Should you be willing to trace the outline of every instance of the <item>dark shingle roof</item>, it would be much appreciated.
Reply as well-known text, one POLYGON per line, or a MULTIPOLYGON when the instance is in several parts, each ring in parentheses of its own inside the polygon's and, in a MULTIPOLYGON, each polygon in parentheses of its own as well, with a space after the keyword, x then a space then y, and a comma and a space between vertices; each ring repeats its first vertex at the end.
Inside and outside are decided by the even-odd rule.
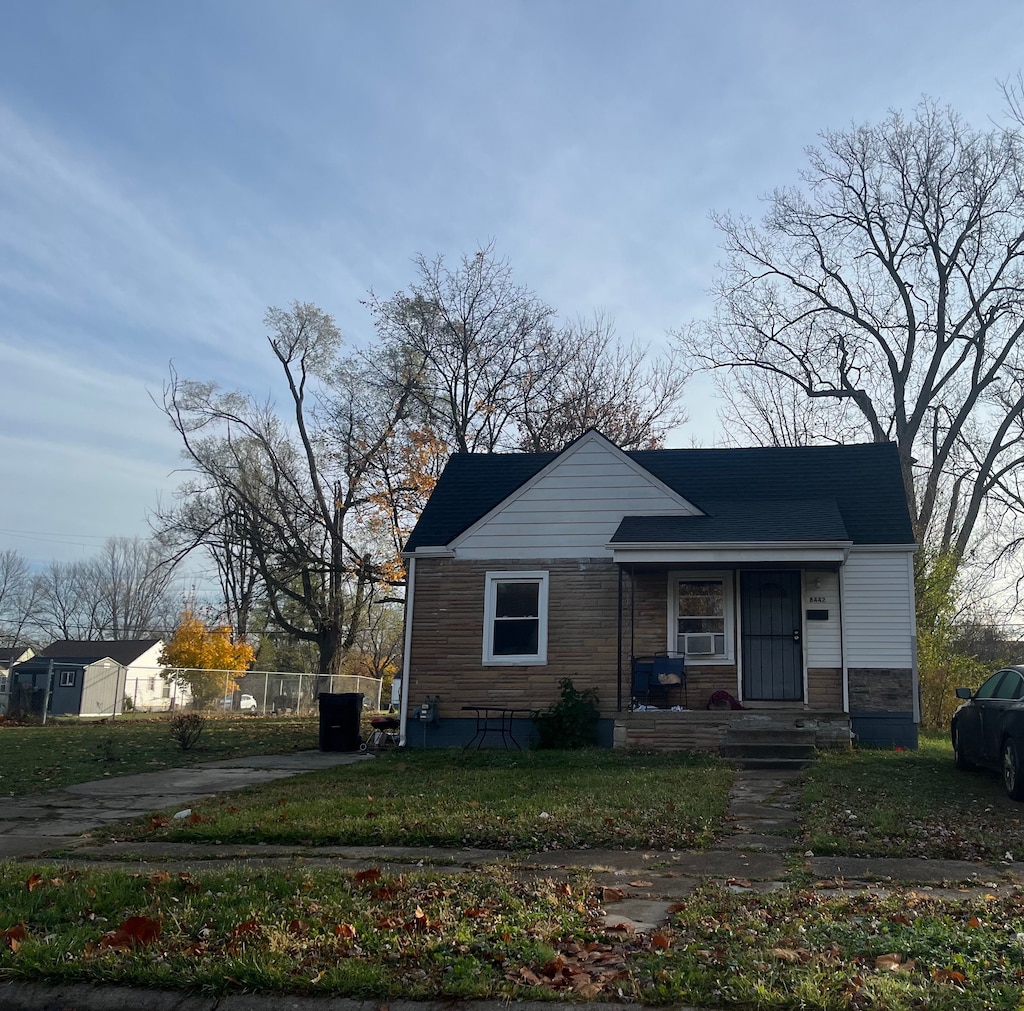
MULTIPOLYGON (((839 538, 857 543, 912 544, 914 539, 896 448, 894 443, 871 443, 862 445, 723 449, 682 449, 638 451, 627 454, 657 478, 705 512, 713 513, 712 503, 722 510, 726 502, 740 512, 746 507, 749 525, 757 527, 759 508, 753 503, 834 500, 846 536, 839 538)), ((453 454, 406 545, 406 551, 427 545, 446 545, 551 462, 558 453, 535 454, 453 454)), ((739 529, 739 512, 732 512, 734 525, 739 529)))
POLYGON ((116 641, 94 640, 67 640, 55 642, 37 654, 37 658, 50 659, 75 660, 80 663, 90 663, 102 658, 109 658, 123 665, 129 665, 161 640, 155 639, 121 640, 116 641))
POLYGON ((706 516, 625 516, 611 539, 612 543, 788 542, 849 541, 849 537, 834 499, 758 501, 753 510, 748 502, 705 502, 706 516))

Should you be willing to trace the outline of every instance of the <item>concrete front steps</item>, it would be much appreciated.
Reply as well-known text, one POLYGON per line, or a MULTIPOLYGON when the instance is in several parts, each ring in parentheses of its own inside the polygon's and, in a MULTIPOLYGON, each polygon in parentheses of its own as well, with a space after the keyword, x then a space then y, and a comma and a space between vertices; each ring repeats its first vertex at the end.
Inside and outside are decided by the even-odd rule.
POLYGON ((733 762, 741 769, 802 769, 808 767, 814 759, 817 747, 816 729, 778 725, 760 727, 743 724, 728 726, 722 733, 719 749, 720 756, 733 762))

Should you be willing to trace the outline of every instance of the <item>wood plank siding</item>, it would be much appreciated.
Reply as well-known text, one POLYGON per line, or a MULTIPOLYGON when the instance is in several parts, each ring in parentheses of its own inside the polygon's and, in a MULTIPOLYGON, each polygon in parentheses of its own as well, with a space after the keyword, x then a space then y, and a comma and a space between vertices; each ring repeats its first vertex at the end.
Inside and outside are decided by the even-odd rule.
POLYGON ((570 450, 559 459, 557 467, 542 472, 501 505, 501 509, 485 517, 454 542, 461 558, 477 559, 599 557, 606 555, 608 543, 624 515, 691 514, 698 512, 619 451, 600 443, 588 441, 570 450))

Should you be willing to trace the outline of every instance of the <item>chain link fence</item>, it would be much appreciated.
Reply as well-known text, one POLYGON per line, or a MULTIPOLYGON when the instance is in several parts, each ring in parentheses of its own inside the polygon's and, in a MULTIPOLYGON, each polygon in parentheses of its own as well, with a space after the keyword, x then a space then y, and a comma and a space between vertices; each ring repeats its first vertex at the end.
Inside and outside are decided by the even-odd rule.
POLYGON ((361 693, 364 697, 364 709, 380 710, 382 699, 382 679, 355 675, 326 675, 273 671, 245 671, 170 669, 159 667, 124 666, 111 662, 78 665, 70 661, 44 661, 31 670, 15 671, 8 683, 9 693, 4 696, 8 718, 43 720, 55 716, 115 717, 127 712, 152 713, 198 712, 203 714, 310 715, 318 713, 318 695, 325 693, 361 693))
POLYGON ((382 679, 356 675, 326 675, 272 671, 221 671, 156 668, 139 673, 134 667, 126 680, 124 706, 126 710, 148 712, 189 710, 211 714, 237 712, 257 714, 308 715, 318 712, 318 695, 325 693, 359 693, 364 695, 364 708, 380 710, 382 698, 382 679))

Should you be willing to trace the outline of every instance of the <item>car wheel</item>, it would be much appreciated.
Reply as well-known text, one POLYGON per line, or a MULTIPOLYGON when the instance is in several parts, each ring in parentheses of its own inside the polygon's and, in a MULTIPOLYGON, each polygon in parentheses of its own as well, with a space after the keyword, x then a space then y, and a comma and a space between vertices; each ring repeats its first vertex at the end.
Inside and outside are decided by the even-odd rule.
POLYGON ((968 759, 964 750, 961 739, 958 726, 954 724, 952 731, 952 739, 955 768, 963 770, 969 770, 974 768, 974 764, 968 759))
POLYGON ((1012 739, 1008 738, 1002 744, 1002 771, 1005 790, 1010 797, 1015 800, 1024 800, 1024 772, 1021 768, 1016 745, 1012 739))

